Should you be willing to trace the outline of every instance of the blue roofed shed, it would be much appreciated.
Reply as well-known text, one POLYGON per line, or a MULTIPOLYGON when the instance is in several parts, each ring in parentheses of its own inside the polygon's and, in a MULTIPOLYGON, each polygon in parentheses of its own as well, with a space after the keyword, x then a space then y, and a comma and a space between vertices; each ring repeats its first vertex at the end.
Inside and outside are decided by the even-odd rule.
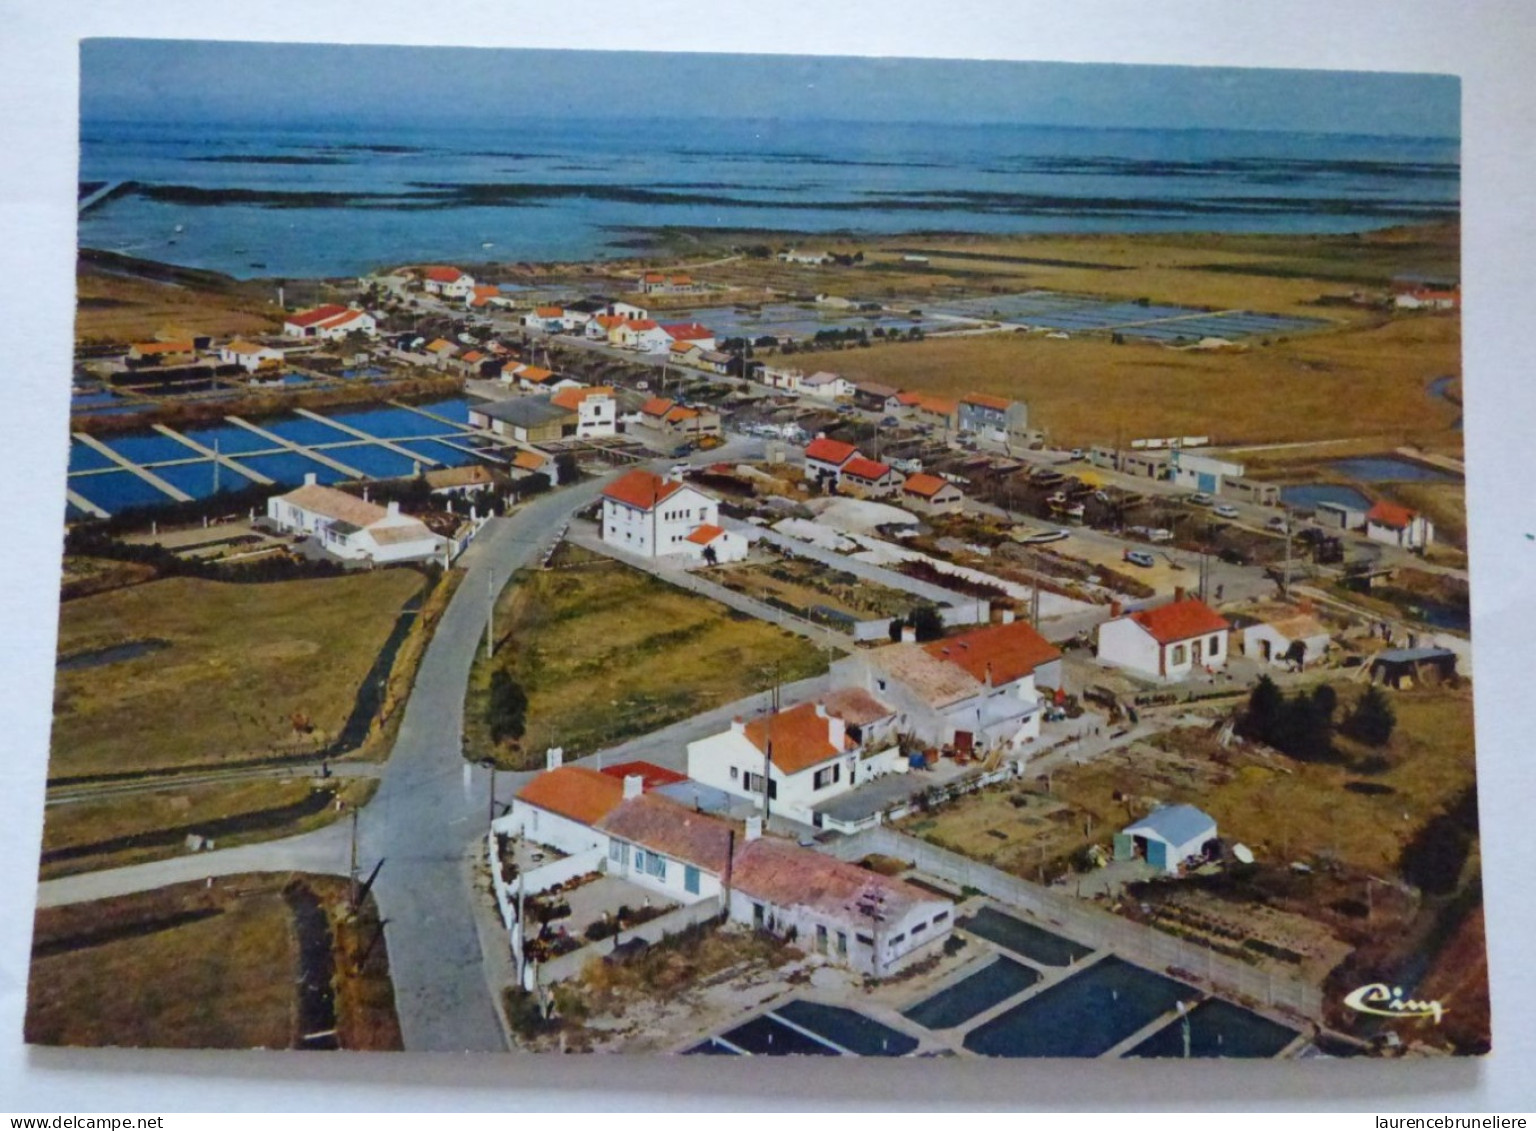
POLYGON ((1215 819, 1192 805, 1177 804, 1162 807, 1122 830, 1115 838, 1115 859, 1130 859, 1141 856, 1154 867, 1169 874, 1176 874, 1179 866, 1186 858, 1200 854, 1206 844, 1218 836, 1215 819))

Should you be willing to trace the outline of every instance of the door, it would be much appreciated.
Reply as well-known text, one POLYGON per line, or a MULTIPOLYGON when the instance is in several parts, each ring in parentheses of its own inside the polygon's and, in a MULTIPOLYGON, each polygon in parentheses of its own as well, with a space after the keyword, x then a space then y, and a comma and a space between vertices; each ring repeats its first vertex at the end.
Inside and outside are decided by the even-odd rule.
POLYGON ((954 740, 954 744, 957 751, 968 756, 974 749, 974 737, 972 732, 968 731, 956 730, 954 740))
POLYGON ((1194 666, 1200 666, 1203 658, 1203 640, 1194 640, 1191 645, 1191 661, 1194 666))

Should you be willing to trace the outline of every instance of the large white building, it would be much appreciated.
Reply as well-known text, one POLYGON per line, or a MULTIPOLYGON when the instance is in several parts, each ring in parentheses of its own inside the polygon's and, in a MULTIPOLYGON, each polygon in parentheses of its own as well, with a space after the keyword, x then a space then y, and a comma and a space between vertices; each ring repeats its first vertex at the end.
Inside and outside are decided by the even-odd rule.
POLYGON ((219 347, 219 355, 222 363, 239 365, 251 373, 264 368, 272 368, 280 365, 285 355, 282 350, 258 343, 253 343, 243 339, 235 339, 219 347))
POLYGON ((606 542, 644 557, 681 555, 716 565, 745 559, 748 547, 745 537, 719 526, 719 501, 675 476, 663 476, 636 468, 608 485, 603 492, 600 536, 606 542))
POLYGON ((551 396, 551 405, 576 413, 576 437, 612 436, 618 432, 618 403, 612 387, 576 387, 563 389, 551 396))
POLYGON ((1098 658, 1100 662, 1124 668, 1147 678, 1172 681, 1184 678, 1202 671, 1224 669, 1227 660, 1230 623, 1199 600, 1180 595, 1173 602, 1154 608, 1137 611, 1101 624, 1098 629, 1098 658))
POLYGON ((426 267, 421 272, 423 288, 426 293, 438 295, 450 299, 463 299, 473 294, 476 280, 470 275, 455 267, 438 265, 426 267))
POLYGON ((268 498, 267 517, 281 529, 314 537, 325 551, 343 560, 368 561, 376 564, 443 559, 447 551, 448 540, 430 531, 419 519, 402 514, 394 501, 383 507, 333 488, 317 485, 313 473, 306 475, 305 485, 284 495, 268 498))
POLYGON ((822 436, 815 437, 804 449, 804 478, 812 483, 824 480, 834 487, 840 484, 844 468, 853 460, 859 457, 860 453, 855 445, 822 436))
POLYGON ((907 769, 896 740, 895 711, 860 688, 839 690, 821 701, 807 703, 748 721, 737 719, 724 731, 687 744, 689 778, 763 807, 765 792, 769 811, 808 824, 816 824, 815 807, 874 778, 907 769))
POLYGON ((908 641, 850 655, 833 664, 832 675, 835 685, 860 688, 895 709, 898 729, 927 744, 978 754, 999 750, 1007 754, 1020 754, 1039 736, 1042 714, 1041 690, 1062 687, 1061 652, 1026 623, 1015 621, 976 629, 921 645, 908 641))
POLYGON ((289 337, 336 340, 356 331, 372 338, 376 333, 376 322, 372 316, 361 310, 337 304, 327 304, 285 316, 283 334, 289 337))

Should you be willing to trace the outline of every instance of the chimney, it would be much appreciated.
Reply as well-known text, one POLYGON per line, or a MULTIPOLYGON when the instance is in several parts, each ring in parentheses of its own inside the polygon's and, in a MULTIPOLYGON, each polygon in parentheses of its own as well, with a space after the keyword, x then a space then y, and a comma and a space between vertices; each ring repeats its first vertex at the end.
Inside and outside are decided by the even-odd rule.
POLYGON ((817 716, 821 718, 826 718, 828 717, 824 702, 817 700, 814 704, 814 709, 817 716))
POLYGON ((914 626, 910 625, 903 625, 901 632, 901 641, 904 643, 916 643, 916 630, 914 626))
POLYGON ((399 505, 398 501, 392 500, 387 503, 386 511, 389 516, 399 516, 399 505))
POLYGON ((1001 610, 1001 624, 1006 625, 1014 623, 1015 615, 1013 610, 1009 608, 1005 608, 1001 610))
POLYGON ((834 716, 828 716, 827 720, 829 744, 838 752, 843 752, 847 736, 845 719, 834 716))
POLYGON ((1182 586, 1176 586, 1174 592, 1174 602, 1180 602, 1186 599, 1186 589, 1182 586))
POLYGON ((759 816, 747 817, 745 823, 745 841, 750 843, 761 838, 763 827, 763 819, 759 816))
POLYGON ((546 770, 552 770, 560 768, 563 764, 563 747, 556 746, 547 749, 546 756, 546 770))
POLYGON ((732 719, 731 726, 731 732, 734 734, 744 734, 745 730, 745 721, 739 716, 732 719))
POLYGON ((623 799, 628 800, 640 797, 643 791, 644 777, 638 774, 627 774, 623 780, 623 799))
POLYGON ((317 473, 311 472, 306 472, 304 475, 304 486, 313 486, 317 485, 317 473))

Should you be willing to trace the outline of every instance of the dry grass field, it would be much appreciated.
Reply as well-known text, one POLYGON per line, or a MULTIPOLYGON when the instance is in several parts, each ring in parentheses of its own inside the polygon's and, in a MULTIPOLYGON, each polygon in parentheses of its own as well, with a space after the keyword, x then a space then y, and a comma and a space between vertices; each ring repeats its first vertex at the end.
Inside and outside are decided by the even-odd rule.
POLYGON ((378 920, 371 904, 353 922, 343 919, 346 880, 319 876, 258 875, 229 877, 39 911, 35 927, 25 1031, 29 1044, 185 1048, 294 1048, 303 1034, 296 985, 301 974, 299 937, 288 893, 298 884, 322 904, 330 930, 337 1027, 344 1049, 399 1049, 400 1043, 385 946, 376 946, 360 970, 354 968, 378 920))
POLYGON ((1039 334, 999 334, 870 347, 838 353, 834 367, 851 379, 873 379, 905 388, 952 394, 975 391, 1020 398, 1030 404, 1031 424, 1045 429, 1056 445, 1127 442, 1145 436, 1207 435, 1217 444, 1290 442, 1367 436, 1391 447, 1410 442, 1438 451, 1460 451, 1461 435, 1451 427, 1460 414, 1457 406, 1429 396, 1425 388, 1433 378, 1459 370, 1460 322, 1454 314, 1395 318, 1384 323, 1290 337, 1238 351, 1181 350, 1129 341, 1119 346, 1103 339, 1051 339, 1039 334))
POLYGON ((316 749, 345 724, 359 687, 391 631, 403 603, 422 588, 423 577, 415 571, 392 569, 333 578, 264 584, 235 584, 174 577, 66 602, 61 609, 59 655, 63 658, 133 641, 160 640, 169 646, 135 658, 57 673, 50 779, 58 779, 221 762, 316 749), (296 712, 308 717, 313 731, 296 734, 292 718, 296 712))
POLYGON ((560 568, 519 575, 501 597, 496 622, 503 627, 496 663, 506 664, 528 694, 527 731, 519 750, 493 747, 485 725, 485 705, 491 668, 480 653, 471 676, 465 710, 467 755, 472 758, 493 756, 502 764, 521 767, 540 761, 547 746, 562 745, 568 754, 585 754, 767 688, 776 676, 787 683, 826 670, 826 653, 804 639, 611 561, 588 561, 581 555, 560 568))
POLYGON ((242 289, 213 286, 211 276, 206 286, 193 286, 120 272, 82 261, 77 274, 76 340, 81 343, 122 343, 150 339, 163 329, 222 335, 253 334, 280 330, 281 311, 273 301, 265 301, 242 289))

